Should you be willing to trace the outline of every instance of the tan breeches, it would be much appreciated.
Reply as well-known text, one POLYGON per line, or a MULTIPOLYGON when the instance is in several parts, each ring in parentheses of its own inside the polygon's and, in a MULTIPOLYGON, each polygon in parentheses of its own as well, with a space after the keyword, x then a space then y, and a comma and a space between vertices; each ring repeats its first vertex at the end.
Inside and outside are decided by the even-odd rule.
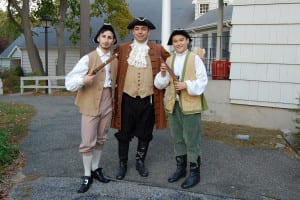
POLYGON ((96 116, 90 116, 82 115, 81 126, 81 136, 82 140, 79 148, 79 152, 87 155, 92 154, 94 148, 95 149, 102 149, 107 138, 107 134, 109 130, 112 116, 112 99, 111 90, 109 89, 104 89, 102 93, 102 95, 100 105, 100 110, 98 115, 96 116))

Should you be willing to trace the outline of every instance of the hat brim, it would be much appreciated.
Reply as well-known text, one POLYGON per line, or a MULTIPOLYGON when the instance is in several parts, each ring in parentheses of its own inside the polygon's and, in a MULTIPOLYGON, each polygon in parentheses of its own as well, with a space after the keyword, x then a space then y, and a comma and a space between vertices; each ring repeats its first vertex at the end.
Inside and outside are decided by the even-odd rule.
POLYGON ((149 20, 147 19, 143 19, 142 21, 137 19, 134 19, 127 27, 127 29, 132 29, 137 25, 146 26, 150 29, 156 29, 156 28, 153 23, 149 20))
POLYGON ((97 41, 97 39, 100 34, 101 33, 105 31, 111 31, 113 34, 115 40, 114 44, 118 43, 117 42, 117 40, 116 35, 112 26, 110 25, 104 24, 98 31, 94 38, 94 42, 96 43, 100 43, 97 41))
POLYGON ((187 31, 183 30, 174 30, 171 34, 168 41, 167 45, 172 45, 172 40, 175 35, 180 35, 185 36, 188 40, 189 38, 189 42, 193 41, 192 40, 190 36, 187 31))

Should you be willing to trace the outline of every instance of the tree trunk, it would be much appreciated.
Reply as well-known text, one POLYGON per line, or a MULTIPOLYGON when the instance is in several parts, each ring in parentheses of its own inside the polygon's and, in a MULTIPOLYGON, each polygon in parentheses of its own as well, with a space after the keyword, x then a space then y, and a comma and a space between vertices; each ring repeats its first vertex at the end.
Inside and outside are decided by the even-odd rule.
POLYGON ((56 36, 57 42, 58 58, 56 68, 56 75, 61 76, 65 75, 65 68, 66 52, 64 38, 64 33, 66 17, 67 5, 67 0, 62 0, 60 1, 59 10, 59 20, 57 25, 56 26, 56 36))
POLYGON ((86 54, 90 51, 89 45, 90 29, 90 20, 89 16, 90 10, 90 6, 89 1, 85 0, 80 0, 80 57, 84 56, 86 54))
POLYGON ((29 0, 24 0, 21 14, 22 20, 22 24, 24 32, 25 41, 29 59, 32 70, 32 72, 38 72, 42 75, 44 74, 44 70, 42 64, 41 58, 40 57, 39 52, 33 40, 32 35, 30 23, 29 18, 29 0))

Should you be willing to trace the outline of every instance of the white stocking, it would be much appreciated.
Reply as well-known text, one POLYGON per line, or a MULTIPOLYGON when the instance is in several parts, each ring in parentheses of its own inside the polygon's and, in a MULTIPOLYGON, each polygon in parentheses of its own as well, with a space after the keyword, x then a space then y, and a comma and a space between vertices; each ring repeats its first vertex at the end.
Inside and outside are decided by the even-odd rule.
POLYGON ((92 171, 96 171, 94 170, 98 169, 101 156, 102 152, 102 150, 95 150, 93 151, 92 164, 92 171))
POLYGON ((90 178, 91 174, 92 158, 92 155, 83 155, 83 159, 84 171, 84 176, 89 176, 90 178))

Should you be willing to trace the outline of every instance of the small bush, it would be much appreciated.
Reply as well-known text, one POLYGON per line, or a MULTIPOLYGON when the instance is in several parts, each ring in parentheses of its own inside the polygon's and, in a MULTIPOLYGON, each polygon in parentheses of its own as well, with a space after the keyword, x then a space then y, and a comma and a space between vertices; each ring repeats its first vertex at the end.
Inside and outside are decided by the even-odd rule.
POLYGON ((18 149, 16 145, 11 145, 9 142, 8 134, 5 131, 1 130, 0 131, 0 166, 2 166, 6 164, 10 164, 14 159, 17 155, 17 153, 18 149))
POLYGON ((3 91, 5 94, 8 93, 16 93, 20 91, 20 76, 23 76, 24 74, 24 73, 21 67, 14 67, 7 70, 6 70, 0 73, 0 78, 2 79, 3 83, 3 91))
POLYGON ((295 120, 296 125, 295 129, 296 127, 297 132, 295 134, 295 146, 299 151, 300 149, 300 97, 298 98, 299 102, 298 107, 299 108, 295 109, 296 115, 297 116, 295 120))

